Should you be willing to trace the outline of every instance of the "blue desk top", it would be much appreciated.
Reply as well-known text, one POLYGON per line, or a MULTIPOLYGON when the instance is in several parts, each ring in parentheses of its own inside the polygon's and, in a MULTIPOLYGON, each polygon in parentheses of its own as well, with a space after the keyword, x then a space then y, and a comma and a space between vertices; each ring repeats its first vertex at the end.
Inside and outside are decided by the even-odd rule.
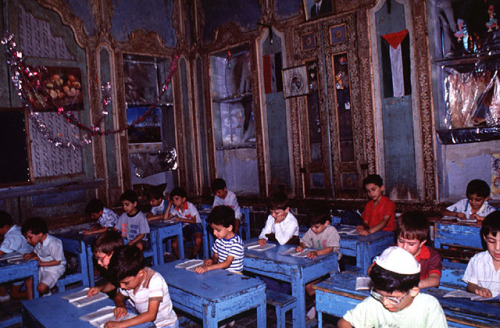
POLYGON ((0 283, 6 282, 19 279, 26 278, 34 274, 38 274, 38 265, 37 261, 33 260, 23 261, 19 263, 13 264, 7 262, 7 260, 0 260, 0 283))
MULTIPOLYGON (((114 302, 110 298, 79 308, 78 308, 62 298, 62 296, 80 291, 78 289, 74 289, 63 293, 60 293, 50 296, 22 302, 23 311, 27 311, 31 317, 35 318, 43 327, 50 328, 58 327, 85 328, 92 328, 94 327, 87 322, 79 320, 79 317, 96 311, 106 306, 114 306, 114 302)), ((146 323, 133 327, 142 328, 151 327, 151 323, 146 323)))
POLYGON ((174 287, 207 300, 215 302, 223 298, 243 293, 246 291, 261 288, 266 285, 261 280, 244 276, 245 275, 235 274, 223 269, 210 271, 202 274, 197 273, 183 269, 176 269, 174 265, 188 261, 186 260, 178 260, 176 261, 152 267, 152 269, 160 273, 165 279, 169 287, 174 287))
MULTIPOLYGON (((357 240, 361 242, 368 243, 381 239, 391 237, 395 236, 393 232, 385 231, 378 231, 374 233, 367 236, 362 236, 358 234, 355 234, 339 233, 341 238, 340 240, 357 240)), ((339 232, 342 226, 343 227, 352 227, 350 226, 346 226, 342 225, 338 227, 339 232)), ((352 228, 356 228, 353 225, 352 228)))

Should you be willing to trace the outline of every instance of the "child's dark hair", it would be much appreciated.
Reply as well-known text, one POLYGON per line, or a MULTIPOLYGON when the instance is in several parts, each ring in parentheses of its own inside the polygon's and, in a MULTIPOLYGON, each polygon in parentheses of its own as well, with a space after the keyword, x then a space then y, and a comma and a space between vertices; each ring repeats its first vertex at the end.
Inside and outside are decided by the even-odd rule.
POLYGON ((227 187, 225 180, 221 178, 217 178, 215 179, 214 179, 211 185, 212 192, 214 192, 214 193, 219 190, 222 190, 227 187))
POLYGON ((482 180, 478 179, 474 179, 469 182, 466 189, 466 196, 472 195, 475 194, 480 197, 489 197, 490 195, 490 188, 486 182, 482 180))
POLYGON ((500 211, 497 210, 487 215, 482 224, 481 233, 482 236, 486 237, 491 233, 495 238, 500 230, 500 211))
POLYGON ((120 232, 113 230, 107 230, 100 234, 97 238, 92 244, 92 251, 94 254, 98 252, 103 253, 109 255, 114 252, 117 248, 124 245, 123 239, 120 232))
POLYGON ((325 214, 320 214, 311 216, 309 219, 309 223, 312 227, 312 225, 320 224, 324 224, 328 221, 331 222, 330 214, 328 213, 323 213, 325 214))
POLYGON ((428 240, 430 229, 428 220, 422 211, 410 211, 404 213, 397 218, 396 225, 396 238, 400 237, 408 239, 416 239, 421 242, 427 240, 428 240))
POLYGON ((186 198, 187 196, 187 194, 185 190, 181 187, 175 187, 170 193, 170 199, 173 199, 173 197, 178 196, 180 196, 182 198, 186 198))
POLYGON ((25 235, 29 232, 36 235, 41 233, 46 234, 48 231, 46 223, 43 219, 39 218, 28 218, 23 224, 21 230, 22 234, 25 235))
POLYGON ((158 189, 154 189, 150 191, 149 196, 150 200, 153 199, 157 200, 158 199, 163 199, 163 191, 162 191, 158 189))
POLYGON ((0 210, 0 227, 8 226, 12 226, 13 224, 13 220, 12 216, 8 213, 2 210, 0 210))
POLYGON ((386 292, 391 293, 395 291, 406 292, 414 287, 418 286, 420 279, 420 273, 414 274, 404 275, 406 274, 400 274, 387 270, 376 264, 375 264, 372 269, 369 275, 372 281, 372 285, 373 289, 386 292))
POLYGON ((222 206, 216 206, 211 212, 208 217, 207 222, 210 224, 214 223, 212 224, 220 225, 226 228, 228 228, 231 224, 234 228, 235 222, 235 213, 233 209, 227 206, 220 205, 222 206))
POLYGON ((132 203, 138 202, 138 197, 137 193, 131 190, 126 190, 121 196, 120 198, 120 202, 127 201, 128 201, 132 203))
POLYGON ((272 194, 272 196, 269 201, 268 206, 269 210, 285 210, 289 207, 289 203, 287 194, 283 192, 277 192, 272 194))
POLYGON ((372 175, 368 175, 363 181, 363 187, 364 187, 368 184, 372 183, 380 187, 384 186, 383 185, 383 179, 377 174, 370 174, 372 175))
POLYGON ((143 252, 135 246, 126 245, 119 247, 115 250, 108 266, 108 268, 114 279, 118 282, 128 277, 136 276, 140 270, 145 267, 143 252))
POLYGON ((94 198, 88 202, 85 208, 85 213, 88 215, 95 214, 93 213, 98 213, 104 209, 104 204, 101 200, 94 198))

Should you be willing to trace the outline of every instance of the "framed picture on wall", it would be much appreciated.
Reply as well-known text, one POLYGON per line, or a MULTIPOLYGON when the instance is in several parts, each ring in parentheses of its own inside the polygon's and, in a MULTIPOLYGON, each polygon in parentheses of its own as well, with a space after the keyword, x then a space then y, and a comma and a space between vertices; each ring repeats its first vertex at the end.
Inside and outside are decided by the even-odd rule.
POLYGON ((285 69, 282 70, 284 89, 284 97, 286 98, 299 96, 308 94, 309 92, 307 74, 307 69, 305 65, 301 66, 298 66, 285 69))
POLYGON ((333 13, 333 0, 303 0, 304 10, 306 18, 306 21, 312 20, 321 17, 329 15, 333 13))
POLYGON ((342 25, 338 25, 330 27, 330 41, 331 45, 339 44, 344 42, 347 40, 346 33, 346 25, 344 24, 340 24, 342 25))

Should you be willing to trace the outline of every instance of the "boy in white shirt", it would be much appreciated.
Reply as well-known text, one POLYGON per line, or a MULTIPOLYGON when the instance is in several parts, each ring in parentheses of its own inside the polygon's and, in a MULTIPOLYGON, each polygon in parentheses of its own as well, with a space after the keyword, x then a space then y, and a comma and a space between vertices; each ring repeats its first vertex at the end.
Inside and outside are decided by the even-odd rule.
MULTIPOLYGON (((50 289, 55 286, 59 278, 64 274, 66 267, 66 261, 61 240, 47 233, 48 231, 46 224, 41 218, 29 218, 23 225, 21 230, 30 245, 34 246, 34 253, 24 255, 24 259, 34 259, 38 261, 39 271, 39 282, 37 289, 40 295, 50 295, 50 289)), ((32 290, 32 277, 26 281, 26 290, 32 290)))
POLYGON ((299 232, 298 220, 289 212, 288 199, 287 195, 283 192, 276 192, 272 197, 268 205, 270 213, 266 222, 266 224, 259 236, 258 244, 262 246, 266 245, 268 239, 275 240, 281 245, 288 244, 292 244, 299 245, 299 240, 298 236, 299 232))
POLYGON ((171 205, 170 201, 167 203, 163 197, 163 192, 160 190, 154 190, 149 193, 149 203, 151 208, 147 216, 148 221, 158 220, 164 218, 164 213, 168 210, 169 212, 171 205))
POLYGON ((97 199, 92 199, 87 203, 85 210, 86 214, 90 216, 92 219, 97 220, 98 225, 93 228, 89 230, 84 230, 83 233, 84 235, 99 234, 105 231, 109 228, 113 228, 115 225, 119 217, 115 212, 110 209, 106 208, 101 200, 97 199))
POLYGON ((115 280, 121 285, 114 299, 116 307, 114 311, 116 320, 126 315, 127 311, 125 303, 126 299, 129 298, 139 314, 132 318, 121 321, 109 321, 105 324, 104 328, 121 328, 133 326, 149 322, 153 322, 156 328, 175 328, 179 327, 177 318, 170 298, 167 284, 161 274, 144 265, 144 260, 143 253, 136 247, 126 246, 116 248, 113 254, 108 267, 115 280))
MULTIPOLYGON (((13 223, 13 219, 11 215, 4 211, 0 211, 0 236, 3 236, 3 241, 0 246, 0 256, 15 252, 23 254, 30 253, 33 251, 33 247, 29 245, 25 238, 21 232, 21 228, 13 223)), ((14 282, 11 287, 11 295, 8 295, 4 285, 0 286, 0 302, 6 302, 10 300, 11 296, 14 298, 22 298, 32 296, 32 289, 22 294, 20 290, 24 282, 14 282)))
MULTIPOLYGON (((223 205, 229 207, 233 209, 235 213, 235 222, 233 231, 238 234, 241 221, 242 215, 240 207, 238 203, 236 195, 232 192, 227 190, 227 186, 225 180, 220 178, 216 178, 212 183, 211 187, 214 194, 215 194, 213 203, 212 208, 223 205)), ((247 220, 250 218, 244 218, 247 220)))
POLYGON ((481 235, 487 245, 487 250, 474 255, 469 262, 464 275, 463 280, 468 283, 467 290, 468 291, 487 298, 500 296, 500 211, 495 211, 486 217, 482 224, 481 235))

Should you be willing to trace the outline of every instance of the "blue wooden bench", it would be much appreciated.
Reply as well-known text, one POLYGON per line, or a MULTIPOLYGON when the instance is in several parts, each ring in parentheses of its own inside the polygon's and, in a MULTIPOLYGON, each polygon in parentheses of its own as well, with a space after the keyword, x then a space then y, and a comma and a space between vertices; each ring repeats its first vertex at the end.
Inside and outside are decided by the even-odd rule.
POLYGON ((152 258, 152 262, 154 266, 159 264, 158 253, 157 236, 158 238, 157 233, 155 230, 151 230, 149 234, 149 240, 147 244, 143 250, 144 258, 152 258))
POLYGON ((75 257, 76 261, 75 266, 67 265, 65 273, 61 276, 57 282, 57 286, 60 292, 65 291, 67 285, 77 283, 81 283, 83 287, 88 287, 90 284, 89 279, 87 257, 87 249, 84 242, 80 240, 76 240, 62 237, 58 237, 62 242, 65 255, 67 260, 75 257))
MULTIPOLYGON (((449 327, 500 327, 500 302, 476 302, 465 299, 444 298, 443 295, 454 289, 465 289, 466 284, 461 280, 465 268, 464 264, 455 263, 445 264, 442 273, 442 282, 440 288, 428 288, 421 291, 437 298, 444 310, 448 323, 449 327)), ((369 291, 365 290, 355 290, 356 277, 364 276, 364 273, 358 272, 344 272, 319 283, 314 286, 316 290, 316 309, 318 313, 318 328, 322 328, 322 314, 326 313, 334 316, 341 317, 349 310, 353 308, 368 296, 369 298, 369 291)))
POLYGON ((295 308, 297 303, 297 299, 293 296, 288 294, 278 292, 270 289, 266 289, 266 303, 275 307, 277 326, 279 328, 286 328, 286 312, 295 308))

